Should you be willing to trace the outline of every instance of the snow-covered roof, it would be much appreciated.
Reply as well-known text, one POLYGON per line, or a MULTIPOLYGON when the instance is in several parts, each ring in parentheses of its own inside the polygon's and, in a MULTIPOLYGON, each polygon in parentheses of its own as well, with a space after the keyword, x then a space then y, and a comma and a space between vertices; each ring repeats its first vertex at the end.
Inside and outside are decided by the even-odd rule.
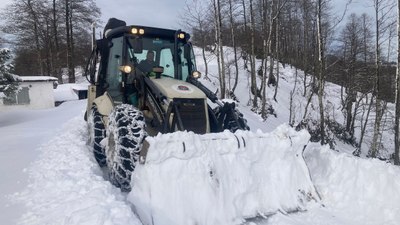
POLYGON ((57 81, 58 79, 54 77, 46 76, 19 76, 18 79, 19 81, 24 82, 36 82, 53 81, 57 81))
POLYGON ((88 85, 90 84, 86 84, 87 83, 83 84, 75 84, 71 86, 72 89, 76 91, 87 90, 88 90, 88 85))

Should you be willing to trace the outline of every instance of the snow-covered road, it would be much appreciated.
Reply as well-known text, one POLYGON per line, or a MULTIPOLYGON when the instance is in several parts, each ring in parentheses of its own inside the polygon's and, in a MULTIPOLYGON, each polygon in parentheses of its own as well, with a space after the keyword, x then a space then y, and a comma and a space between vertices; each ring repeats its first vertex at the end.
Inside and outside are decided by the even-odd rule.
MULTIPOLYGON (((103 172, 96 163, 86 143, 87 137, 86 122, 82 119, 86 101, 71 101, 51 110, 25 111, 0 114, 0 140, 2 144, 0 152, 1 224, 55 224, 78 224, 141 224, 137 216, 133 212, 137 210, 134 206, 132 194, 127 195, 122 193, 105 179, 103 172)), ((377 160, 355 158, 351 156, 334 152, 317 144, 309 144, 305 153, 306 160, 313 182, 321 197, 321 201, 312 200, 306 203, 305 211, 287 214, 282 210, 268 218, 250 220, 245 224, 282 225, 379 225, 383 224, 394 225, 400 221, 400 197, 397 192, 400 188, 400 169, 377 160)), ((193 213, 198 209, 197 201, 179 208, 193 213)), ((171 207, 156 211, 172 214, 176 208, 171 207)), ((250 120, 257 121, 249 113, 250 120)), ((260 175, 256 179, 264 179, 260 175)), ((202 201, 206 206, 208 201, 202 201)))
POLYGON ((6 112, 0 112, 0 173, 0 188, 1 192, 0 199, 0 220, 2 224, 14 224, 24 210, 22 204, 11 204, 9 198, 11 194, 21 191, 26 188, 27 184, 28 174, 26 173, 27 169, 33 161, 37 160, 40 152, 38 148, 44 143, 48 142, 57 133, 62 132, 62 127, 66 122, 80 114, 84 105, 84 101, 76 102, 67 102, 61 107, 45 110, 25 110, 6 112))

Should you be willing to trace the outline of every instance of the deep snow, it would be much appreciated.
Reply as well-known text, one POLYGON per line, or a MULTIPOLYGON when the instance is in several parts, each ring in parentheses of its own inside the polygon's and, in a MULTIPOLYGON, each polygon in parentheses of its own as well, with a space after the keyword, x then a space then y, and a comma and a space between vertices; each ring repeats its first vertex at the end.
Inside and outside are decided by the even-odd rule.
MULTIPOLYGON (((86 143, 87 137, 86 125, 83 119, 85 100, 65 103, 55 109, 26 112, 22 116, 25 122, 1 127, 0 131, 4 134, 10 131, 21 134, 20 140, 11 151, 12 143, 3 134, 0 141, 7 144, 2 149, 1 166, 6 165, 14 169, 8 173, 1 172, 2 186, 2 224, 15 224, 17 217, 20 224, 141 224, 133 212, 135 203, 146 210, 146 204, 138 201, 133 191, 127 196, 111 185, 104 176, 103 172, 97 165, 86 143), (31 158, 24 162, 11 160, 26 154, 31 158), (37 130, 47 130, 52 124, 53 128, 44 133, 31 131, 26 133, 27 129, 33 127, 37 130), (16 180, 25 181, 27 173, 30 177, 27 183, 23 182, 18 185, 16 180), (28 137, 36 134, 37 145, 28 137), (15 202, 25 205, 25 209, 11 202, 15 202), (9 181, 6 176, 14 178, 9 181)), ((399 168, 377 160, 356 158, 346 154, 334 152, 317 144, 308 143, 305 153, 305 157, 313 183, 322 199, 321 201, 313 200, 303 205, 305 211, 287 214, 284 208, 266 219, 257 218, 248 220, 247 224, 271 224, 298 225, 309 224, 320 225, 333 224, 363 225, 397 224, 399 220, 399 168)), ((229 152, 216 157, 193 152, 190 165, 178 156, 170 158, 171 154, 165 154, 150 156, 148 168, 143 167, 134 179, 142 178, 138 190, 147 183, 159 182, 166 186, 151 186, 159 188, 152 191, 166 197, 153 200, 156 205, 165 207, 147 209, 144 213, 164 211, 166 215, 176 215, 185 212, 197 219, 228 218, 233 215, 246 215, 246 203, 258 205, 279 205, 282 201, 276 199, 262 200, 262 186, 270 187, 277 182, 277 177, 272 181, 263 180, 264 176, 256 171, 246 170, 241 167, 243 160, 254 160, 256 169, 256 161, 263 161, 250 153, 258 156, 260 148, 253 148, 249 153, 252 157, 240 159, 236 166, 237 154, 245 154, 239 151, 229 152), (213 177, 209 173, 192 177, 183 171, 171 173, 171 169, 181 168, 186 165, 194 174, 214 168, 213 177), (247 175, 242 184, 245 195, 236 195, 238 187, 229 182, 241 174, 247 175), (237 204, 229 206, 226 211, 222 210, 232 197, 236 197, 237 204), (183 197, 192 197, 197 201, 185 201, 186 205, 180 205, 183 197), (215 188, 217 178, 221 179, 220 184, 229 184, 224 188, 215 188), (215 199, 218 189, 225 198, 215 199), (164 165, 155 169, 150 167, 155 163, 164 165), (221 158, 232 158, 232 162, 226 162, 221 158), (149 176, 145 176, 145 172, 154 172, 149 176), (214 187, 215 189, 202 189, 202 187, 214 187), (259 182, 260 186, 249 184, 259 182), (156 172, 161 168, 167 170, 156 172), (180 175, 185 179, 177 179, 180 175), (223 211, 214 211, 210 209, 217 209, 223 211), (194 187, 200 188, 193 192, 194 187), (206 170, 200 170, 204 165, 206 170), (200 160, 206 158, 210 161, 200 160), (179 164, 171 163, 181 161, 179 164), (215 162, 210 164, 204 162, 215 162)), ((272 133, 262 135, 278 138, 287 132, 298 137, 302 140, 294 140, 294 147, 302 148, 307 136, 301 133, 296 134, 286 126, 282 126, 272 133)), ((280 182, 292 184, 271 191, 286 191, 304 181, 295 181, 282 176, 280 182)), ((276 173, 285 168, 290 169, 294 167, 281 163, 271 165, 276 173)), ((1 114, 2 121, 20 120, 16 114, 1 114)), ((281 141, 271 141, 270 146, 283 146, 281 141)), ((286 197, 281 193, 272 196, 286 197)), ((189 133, 180 137, 190 137, 189 133)), ((259 164, 259 169, 267 169, 259 164)), ((2 172, 10 169, 2 167, 2 172)))
MULTIPOLYGON (((277 103, 272 102, 278 117, 271 116, 266 122, 248 108, 248 80, 245 72, 241 73, 237 94, 240 101, 238 107, 243 113, 254 133, 240 134, 246 137, 257 134, 268 138, 253 143, 256 147, 248 146, 244 152, 234 143, 221 143, 205 149, 198 141, 199 136, 188 133, 178 133, 180 140, 186 140, 193 149, 187 148, 188 153, 183 155, 179 148, 166 151, 153 145, 155 149, 149 156, 147 164, 138 167, 133 179, 136 185, 130 194, 123 194, 109 183, 105 171, 98 167, 86 142, 88 138, 86 123, 83 119, 86 100, 66 102, 54 109, 0 113, 0 164, 1 178, 0 219, 3 224, 141 224, 138 215, 144 221, 162 221, 158 224, 227 224, 236 224, 249 217, 244 224, 287 225, 379 225, 383 224, 396 225, 400 219, 400 195, 400 168, 374 159, 356 158, 344 152, 352 152, 346 145, 337 145, 339 153, 314 143, 309 143, 306 132, 297 132, 282 123, 288 122, 288 105, 295 76, 292 67, 283 68, 277 103), (305 143, 304 161, 294 154, 302 151, 305 143), (274 161, 274 157, 281 159, 274 161), (307 167, 301 166, 305 162, 307 167)), ((327 89, 332 109, 337 103, 337 87, 328 83, 327 89)), ((295 97, 295 118, 301 117, 304 100, 295 97)), ((216 73, 215 61, 210 62, 210 71, 216 73)), ((207 82, 208 87, 215 89, 213 82, 207 82)), ((169 136, 160 136, 153 140, 158 141, 169 136)), ((71 91, 65 95, 74 98, 71 91)), ((60 90, 71 88, 61 86, 60 90)), ((215 76, 209 75, 215 82, 215 76)))

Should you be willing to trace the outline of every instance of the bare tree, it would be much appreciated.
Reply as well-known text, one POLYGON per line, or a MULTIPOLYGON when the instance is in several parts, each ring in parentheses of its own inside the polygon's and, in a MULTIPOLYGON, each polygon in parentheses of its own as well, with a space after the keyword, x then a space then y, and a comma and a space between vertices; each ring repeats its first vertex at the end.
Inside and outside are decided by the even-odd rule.
POLYGON ((362 44, 363 39, 362 35, 363 33, 362 28, 362 18, 357 17, 357 15, 353 13, 349 17, 348 21, 341 33, 341 37, 343 41, 344 59, 343 61, 345 74, 345 81, 343 84, 346 94, 343 101, 343 106, 345 114, 346 120, 346 125, 345 123, 346 131, 350 134, 350 138, 353 138, 354 134, 354 129, 355 115, 357 110, 358 109, 354 107, 354 103, 357 102, 357 97, 355 77, 359 72, 358 60, 360 57, 362 52, 363 42, 362 44))
MULTIPOLYGON (((311 13, 312 9, 312 5, 310 0, 303 0, 301 9, 302 9, 303 34, 303 50, 302 48, 303 56, 302 54, 303 60, 303 69, 304 73, 303 88, 303 94, 304 98, 306 96, 307 88, 307 75, 310 71, 309 60, 311 53, 314 50, 310 49, 311 43, 312 38, 309 38, 310 34, 310 30, 312 27, 312 19, 311 13)), ((311 60, 314 61, 316 60, 311 60)))
POLYGON ((234 57, 235 75, 234 84, 232 88, 231 93, 234 93, 238 83, 238 76, 239 72, 238 61, 237 49, 236 42, 236 33, 234 28, 235 26, 234 14, 234 10, 232 0, 229 0, 229 14, 230 28, 231 34, 232 46, 234 53, 234 57))
POLYGON ((206 40, 210 40, 209 34, 211 29, 208 24, 210 24, 209 18, 211 10, 210 11, 211 5, 204 5, 204 1, 198 0, 191 0, 185 2, 185 6, 183 12, 182 19, 184 22, 182 25, 186 27, 187 29, 191 29, 194 35, 193 39, 194 43, 202 49, 202 58, 204 63, 205 69, 205 78, 208 79, 208 73, 209 75, 208 66, 208 61, 206 55, 206 49, 208 44, 212 44, 206 40))
POLYGON ((276 6, 277 8, 277 10, 275 18, 275 50, 276 70, 276 80, 274 94, 273 98, 277 103, 277 99, 276 99, 278 91, 279 81, 280 76, 279 71, 280 50, 279 48, 280 42, 280 35, 279 37, 280 29, 280 18, 281 12, 285 6, 287 2, 287 0, 277 0, 276 6))
POLYGON ((226 87, 225 70, 224 55, 222 39, 222 24, 221 5, 220 0, 213 0, 214 13, 215 23, 215 38, 217 45, 217 51, 218 71, 219 75, 220 91, 220 96, 221 98, 225 98, 226 91, 226 87))
POLYGON ((380 95, 381 87, 380 81, 381 73, 381 54, 382 36, 386 30, 387 26, 385 24, 387 23, 385 15, 389 13, 391 6, 388 4, 384 5, 384 0, 373 0, 374 5, 375 17, 375 28, 376 32, 375 39, 375 82, 374 89, 373 93, 375 97, 375 120, 373 136, 372 143, 367 156, 374 158, 378 156, 379 152, 379 147, 378 142, 380 138, 381 132, 381 124, 386 104, 382 99, 380 95))
POLYGON ((53 69, 52 70, 54 74, 58 79, 59 83, 63 83, 62 74, 60 67, 61 62, 60 61, 60 41, 58 23, 57 24, 58 18, 58 11, 57 7, 56 0, 52 0, 52 17, 53 15, 52 22, 52 26, 54 38, 54 47, 52 56, 54 57, 53 69))
POLYGON ((14 61, 15 67, 15 73, 23 75, 45 75, 58 77, 61 83, 61 72, 62 68, 68 67, 66 54, 68 45, 66 42, 68 35, 70 42, 69 52, 74 50, 79 52, 74 58, 69 57, 69 61, 74 65, 81 65, 85 64, 86 55, 90 52, 90 36, 88 35, 89 25, 99 17, 100 11, 96 6, 93 0, 38 0, 34 1, 30 0, 24 0, 20 1, 14 0, 11 4, 7 6, 1 15, 5 22, 2 28, 4 32, 14 35, 15 55, 14 61), (66 29, 67 17, 65 16, 66 2, 68 2, 69 15, 68 25, 71 29, 66 29), (74 39, 80 40, 74 45, 74 39))
POLYGON ((73 50, 73 28, 72 23, 71 0, 65 0, 65 21, 66 39, 67 45, 66 52, 67 56, 66 58, 67 62, 68 74, 68 78, 69 83, 74 83, 75 81, 75 69, 73 64, 73 60, 72 60, 74 55, 73 50))
MULTIPOLYGON (((370 28, 372 25, 372 19, 368 15, 364 13, 360 17, 362 39, 361 54, 360 60, 362 61, 362 65, 360 70, 361 74, 366 78, 363 79, 368 81, 370 64, 373 64, 372 51, 372 45, 373 47, 372 38, 372 32, 370 28)), ((368 123, 370 120, 370 113, 374 104, 374 96, 367 93, 372 90, 367 90, 366 94, 361 94, 358 101, 356 102, 360 102, 359 106, 361 111, 361 116, 359 121, 360 123, 360 127, 361 131, 359 136, 358 145, 357 149, 353 153, 354 155, 359 156, 361 155, 361 150, 364 139, 365 134, 368 123)), ((355 116, 352 117, 355 119, 355 116)))
POLYGON ((251 53, 250 57, 251 69, 251 91, 253 95, 253 103, 252 105, 253 109, 257 109, 258 105, 258 90, 257 85, 256 76, 255 59, 256 61, 255 54, 255 27, 255 17, 253 7, 253 0, 250 0, 250 16, 251 24, 250 28, 251 42, 251 53))

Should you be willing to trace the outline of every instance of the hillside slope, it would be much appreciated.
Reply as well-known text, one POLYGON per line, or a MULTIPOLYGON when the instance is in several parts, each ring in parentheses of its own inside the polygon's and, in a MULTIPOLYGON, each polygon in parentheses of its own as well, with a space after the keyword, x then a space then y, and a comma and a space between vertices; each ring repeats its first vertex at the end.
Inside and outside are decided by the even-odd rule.
MULTIPOLYGON (((254 98, 249 91, 250 83, 250 63, 240 59, 239 62, 239 73, 238 86, 234 94, 239 102, 238 105, 241 110, 247 114, 247 118, 250 126, 259 127, 264 131, 271 131, 283 123, 291 125, 295 127, 304 120, 311 131, 315 132, 318 136, 319 110, 317 95, 313 94, 309 105, 307 111, 305 110, 311 91, 310 85, 312 76, 304 76, 304 72, 286 64, 286 65, 279 63, 279 82, 277 90, 276 102, 273 98, 276 87, 271 85, 267 87, 266 95, 267 99, 267 109, 269 106, 272 112, 265 121, 260 116, 251 114, 251 109, 254 111, 260 111, 261 105, 261 100, 259 99, 257 109, 252 109, 250 99, 254 98), (306 91, 304 91, 304 78, 306 81, 306 91)), ((331 124, 331 128, 326 128, 328 138, 332 140, 331 148, 342 152, 353 153, 358 146, 346 144, 343 140, 349 135, 343 131, 345 120, 345 116, 342 97, 343 91, 342 87, 327 81, 325 85, 324 101, 326 122, 331 124)), ((361 157, 365 158, 371 145, 372 141, 373 130, 375 114, 373 106, 368 117, 366 113, 371 95, 367 95, 359 103, 358 111, 355 122, 355 129, 354 140, 357 144, 360 138, 361 128, 365 120, 368 120, 364 138, 361 147, 361 157)), ((379 158, 385 159, 389 160, 394 151, 394 132, 392 128, 394 123, 394 105, 388 102, 387 109, 383 117, 382 134, 380 138, 380 151, 379 158)), ((205 66, 200 48, 195 48, 195 52, 197 60, 197 67, 203 74, 202 82, 215 92, 219 91, 219 84, 217 60, 215 55, 209 52, 206 52, 209 74, 204 74, 205 66)), ((227 77, 226 87, 232 87, 234 83, 233 51, 232 48, 224 47, 226 64, 229 65, 231 77, 227 77)), ((257 75, 257 86, 261 87, 261 77, 257 75)), ((261 60, 256 60, 256 69, 260 68, 261 64, 261 60)), ((363 94, 357 93, 358 98, 363 94)), ((276 63, 274 71, 276 77, 276 63)))

